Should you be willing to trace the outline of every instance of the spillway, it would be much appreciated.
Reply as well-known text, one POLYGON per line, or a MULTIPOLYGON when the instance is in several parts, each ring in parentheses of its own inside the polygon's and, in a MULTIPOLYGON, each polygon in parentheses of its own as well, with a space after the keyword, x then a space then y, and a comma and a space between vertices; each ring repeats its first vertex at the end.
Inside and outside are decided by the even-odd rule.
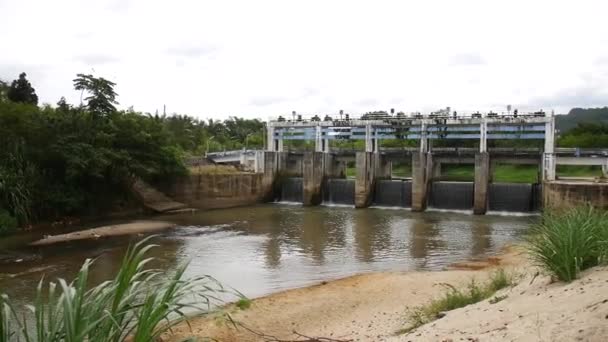
POLYGON ((377 180, 375 185, 373 205, 383 206, 402 207, 411 207, 411 181, 395 180, 377 180))
POLYGON ((335 204, 354 205, 355 183, 355 179, 339 179, 328 179, 326 182, 326 187, 324 193, 324 202, 331 204, 335 204))
POLYGON ((281 187, 280 200, 284 202, 303 202, 303 178, 299 177, 290 177, 282 180, 281 187))
POLYGON ((473 208, 474 196, 474 183, 470 182, 432 182, 429 200, 429 206, 435 208, 442 209, 465 210, 469 210, 473 208))
POLYGON ((540 206, 540 184, 501 183, 494 183, 489 185, 489 210, 494 211, 521 212, 528 212, 537 211, 540 206))

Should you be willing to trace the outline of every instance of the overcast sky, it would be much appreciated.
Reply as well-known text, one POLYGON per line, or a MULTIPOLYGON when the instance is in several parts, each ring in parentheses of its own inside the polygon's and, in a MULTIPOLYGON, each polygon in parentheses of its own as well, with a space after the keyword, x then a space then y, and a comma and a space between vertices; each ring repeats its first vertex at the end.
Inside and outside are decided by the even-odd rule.
POLYGON ((72 80, 77 73, 92 73, 116 82, 121 108, 132 106, 139 111, 154 112, 165 104, 169 113, 176 112, 206 118, 224 118, 230 115, 265 118, 295 111, 303 113, 334 113, 341 109, 354 113, 393 108, 407 112, 434 110, 448 106, 461 112, 476 110, 503 110, 509 103, 523 110, 541 108, 565 113, 573 106, 608 106, 608 1, 511 0, 507 1, 427 1, 336 1, 244 0, 240 1, 66 0, 0 0, 0 79, 13 80, 22 71, 26 71, 42 102, 55 104, 63 95, 72 103, 79 103, 79 94, 72 89, 72 80))

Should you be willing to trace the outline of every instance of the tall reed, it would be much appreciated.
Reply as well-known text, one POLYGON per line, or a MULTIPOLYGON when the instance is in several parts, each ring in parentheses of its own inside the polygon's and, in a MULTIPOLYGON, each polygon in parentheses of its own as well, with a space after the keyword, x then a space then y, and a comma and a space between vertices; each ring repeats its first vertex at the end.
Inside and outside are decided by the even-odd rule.
POLYGON ((544 213, 541 223, 533 228, 529 239, 529 253, 535 261, 557 279, 568 282, 574 280, 582 270, 604 263, 608 260, 608 214, 604 211, 599 210, 589 206, 584 206, 571 209, 565 212, 558 212, 552 211, 544 213))
POLYGON ((153 259, 145 257, 146 253, 155 246, 147 244, 149 237, 132 246, 127 252, 116 277, 93 287, 88 286, 89 274, 93 261, 89 259, 84 263, 73 282, 69 283, 62 279, 47 284, 42 279, 37 288, 37 295, 34 303, 28 307, 35 317, 35 327, 28 327, 26 319, 18 316, 6 295, 0 295, 0 341, 77 342, 85 341, 108 342, 131 341, 135 342, 154 341, 174 326, 187 319, 188 310, 199 313, 209 313, 222 301, 217 297, 223 293, 236 293, 221 286, 216 280, 209 276, 204 276, 187 279, 183 279, 186 264, 179 266, 172 276, 166 277, 163 272, 146 267, 153 259))

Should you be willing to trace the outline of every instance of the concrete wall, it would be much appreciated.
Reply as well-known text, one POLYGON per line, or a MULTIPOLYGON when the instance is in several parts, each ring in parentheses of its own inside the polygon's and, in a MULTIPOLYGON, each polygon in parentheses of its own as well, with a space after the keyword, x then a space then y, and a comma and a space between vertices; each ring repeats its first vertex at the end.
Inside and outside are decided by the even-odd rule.
POLYGON ((260 173, 253 174, 232 174, 216 175, 212 174, 198 175, 191 175, 177 180, 170 185, 163 189, 168 196, 177 201, 199 209, 215 209, 250 205, 262 202, 266 200, 268 195, 272 190, 273 182, 260 173))
POLYGON ((319 205, 322 201, 322 194, 321 194, 325 171, 324 162, 324 154, 321 152, 305 152, 303 158, 303 205, 306 206, 319 205))
POLYGON ((481 215, 486 213, 488 204, 488 190, 490 178, 490 155, 486 152, 476 154, 475 159, 474 191, 474 207, 473 212, 477 215, 481 215))
POLYGON ((543 183, 543 204, 546 209, 550 209, 559 210, 571 208, 579 205, 590 204, 599 208, 608 209, 608 183, 578 182, 553 181, 543 183))
POLYGON ((356 169, 355 192, 355 208, 364 208, 370 205, 372 199, 375 179, 376 175, 376 164, 373 152, 357 152, 356 157, 356 169))
POLYGON ((428 173, 431 173, 432 171, 427 171, 429 166, 432 170, 432 155, 429 153, 414 153, 412 156, 412 201, 411 210, 417 212, 425 210, 427 205, 428 183, 428 173))

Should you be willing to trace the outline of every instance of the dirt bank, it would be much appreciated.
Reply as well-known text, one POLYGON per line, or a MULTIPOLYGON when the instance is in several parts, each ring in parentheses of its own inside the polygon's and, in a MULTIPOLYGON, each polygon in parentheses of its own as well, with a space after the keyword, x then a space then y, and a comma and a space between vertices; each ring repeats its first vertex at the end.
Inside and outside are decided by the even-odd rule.
POLYGON ((158 221, 135 221, 130 223, 104 226, 65 234, 51 236, 47 236, 42 239, 30 243, 31 246, 41 246, 70 241, 95 239, 114 236, 118 236, 145 233, 151 233, 160 231, 174 227, 176 225, 170 222, 158 221))
POLYGON ((392 338, 390 341, 557 341, 606 341, 608 337, 608 267, 598 267, 584 272, 578 280, 569 284, 559 283, 552 283, 550 278, 529 272, 519 282, 517 286, 498 292, 497 296, 507 296, 504 300, 492 305, 488 300, 449 312, 446 317, 426 325, 407 335, 392 338))
MULTIPOLYGON (((408 308, 424 304, 443 291, 444 287, 436 285, 443 283, 463 286, 474 277, 481 280, 490 273, 488 269, 494 266, 501 266, 509 269, 523 265, 525 261, 518 250, 512 248, 499 258, 494 258, 482 263, 462 264, 456 265, 458 269, 436 272, 381 273, 359 275, 314 286, 282 292, 253 300, 251 308, 242 311, 238 310, 232 314, 233 319, 255 330, 285 340, 296 340, 293 331, 310 336, 324 336, 339 339, 352 339, 356 341, 385 341, 393 338, 396 331, 406 326, 405 319, 408 308)), ((178 327, 170 340, 177 341, 187 336, 211 337, 221 341, 263 341, 265 340, 241 328, 238 330, 221 320, 209 318, 191 320, 192 332, 186 325, 178 327)))

